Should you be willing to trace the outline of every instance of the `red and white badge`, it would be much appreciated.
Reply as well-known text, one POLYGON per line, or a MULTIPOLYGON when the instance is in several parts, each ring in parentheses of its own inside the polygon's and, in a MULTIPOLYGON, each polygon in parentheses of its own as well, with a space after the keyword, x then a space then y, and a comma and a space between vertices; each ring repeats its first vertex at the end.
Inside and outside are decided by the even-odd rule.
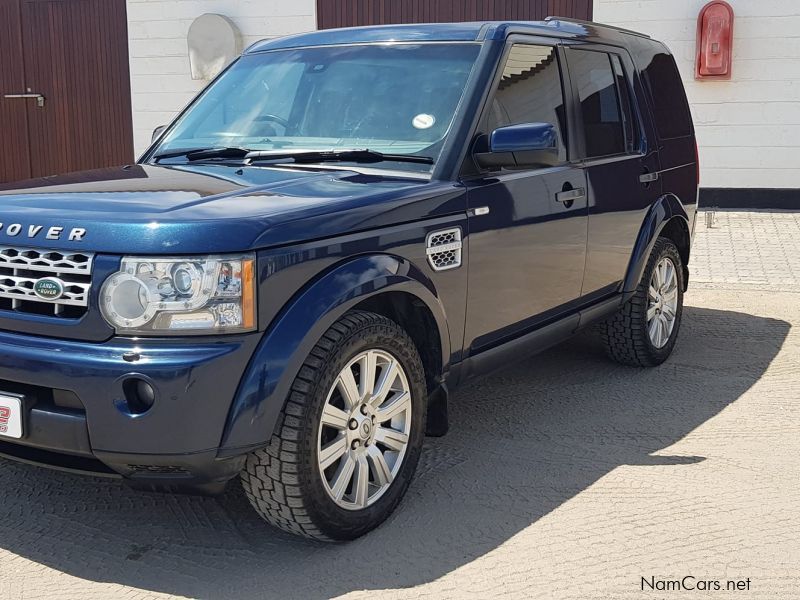
POLYGON ((15 438, 21 438, 23 433, 22 428, 22 404, 20 399, 15 397, 0 394, 0 436, 15 438))

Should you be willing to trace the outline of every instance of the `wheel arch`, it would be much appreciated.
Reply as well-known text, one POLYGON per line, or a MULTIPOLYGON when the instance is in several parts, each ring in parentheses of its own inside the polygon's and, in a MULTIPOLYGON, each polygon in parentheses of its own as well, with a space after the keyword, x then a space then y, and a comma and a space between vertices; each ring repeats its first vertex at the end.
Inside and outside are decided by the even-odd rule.
POLYGON ((425 370, 427 389, 430 394, 441 382, 441 375, 443 368, 442 342, 436 319, 430 307, 417 296, 407 291, 387 290, 370 296, 357 304, 354 309, 376 313, 384 316, 397 323, 409 334, 419 353, 425 370))
POLYGON ((406 322, 416 314, 426 318, 426 329, 433 325, 433 332, 414 328, 408 332, 417 347, 437 337, 436 351, 419 352, 426 368, 426 378, 435 381, 450 364, 450 338, 444 307, 431 280, 414 264, 400 257, 386 254, 360 256, 338 264, 308 285, 287 304, 269 326, 250 361, 231 406, 220 446, 220 457, 236 455, 267 444, 273 432, 293 381, 309 353, 329 327, 351 309, 372 310, 390 318, 397 317, 406 322))
POLYGON ((448 410, 448 391, 442 377, 444 366, 442 339, 432 309, 419 298, 408 292, 402 291, 384 291, 365 299, 353 308, 380 314, 396 322, 408 333, 417 349, 423 364, 425 375, 428 398, 426 432, 428 436, 443 436, 449 428, 448 410))
POLYGON ((685 286, 688 285, 688 263, 690 254, 691 240, 688 216, 683 204, 677 196, 671 193, 663 196, 653 203, 645 217, 637 238, 623 284, 622 290, 625 295, 632 294, 638 286, 647 263, 648 258, 657 239, 662 236, 671 239, 678 248, 683 264, 685 286))

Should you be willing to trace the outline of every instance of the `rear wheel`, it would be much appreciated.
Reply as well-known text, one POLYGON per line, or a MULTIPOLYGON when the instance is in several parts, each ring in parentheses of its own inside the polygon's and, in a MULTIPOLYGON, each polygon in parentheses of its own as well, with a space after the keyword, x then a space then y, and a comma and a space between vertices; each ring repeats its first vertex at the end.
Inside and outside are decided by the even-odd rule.
POLYGON ((641 281, 634 295, 616 314, 600 325, 601 334, 609 356, 622 364, 637 366, 655 366, 665 361, 671 353, 676 342, 682 316, 684 280, 682 260, 675 244, 667 238, 661 237, 656 241, 641 281))
POLYGON ((269 447, 251 454, 242 473, 243 486, 253 506, 270 523, 290 532, 325 540, 353 539, 373 529, 389 516, 404 495, 417 464, 424 436, 426 393, 424 373, 416 347, 406 333, 393 321, 373 313, 355 311, 347 314, 329 329, 310 354, 295 381, 288 401, 281 415, 281 424, 269 447))

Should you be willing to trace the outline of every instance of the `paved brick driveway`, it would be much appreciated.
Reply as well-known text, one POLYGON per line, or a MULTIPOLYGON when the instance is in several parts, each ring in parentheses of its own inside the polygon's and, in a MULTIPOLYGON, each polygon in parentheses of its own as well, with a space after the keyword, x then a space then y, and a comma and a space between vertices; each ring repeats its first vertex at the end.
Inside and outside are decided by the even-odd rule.
POLYGON ((714 213, 714 225, 707 229, 703 218, 698 220, 698 233, 694 245, 694 256, 691 261, 693 280, 708 288, 710 283, 714 287, 729 289, 757 289, 800 291, 800 216, 800 212, 731 212, 722 211, 714 213))
POLYGON ((468 388, 455 399, 453 432, 445 438, 428 441, 418 478, 398 513, 377 532, 348 545, 318 545, 281 535, 263 526, 234 491, 221 500, 136 493, 117 483, 85 479, 0 461, 0 599, 56 599, 159 598, 172 595, 206 598, 322 598, 347 594, 353 598, 439 598, 488 597, 596 599, 658 597, 793 599, 800 597, 800 360, 800 298, 800 217, 795 213, 718 213, 714 230, 700 222, 682 335, 672 360, 655 370, 628 369, 607 362, 590 336, 581 337, 468 388), (641 591, 641 578, 674 579, 688 575, 701 579, 750 580, 750 591, 714 594, 641 591))

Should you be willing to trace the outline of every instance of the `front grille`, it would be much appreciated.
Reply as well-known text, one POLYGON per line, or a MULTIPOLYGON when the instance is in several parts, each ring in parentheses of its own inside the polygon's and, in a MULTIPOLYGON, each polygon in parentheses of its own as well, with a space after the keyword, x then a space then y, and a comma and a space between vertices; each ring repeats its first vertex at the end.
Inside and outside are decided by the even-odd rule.
POLYGON ((78 318, 85 314, 88 308, 92 268, 94 255, 90 253, 79 253, 0 246, 0 310, 8 310, 23 313, 54 316, 64 318, 78 318), (43 278, 55 278, 62 284, 63 292, 57 299, 48 299, 40 297, 35 291, 35 284, 43 278))

